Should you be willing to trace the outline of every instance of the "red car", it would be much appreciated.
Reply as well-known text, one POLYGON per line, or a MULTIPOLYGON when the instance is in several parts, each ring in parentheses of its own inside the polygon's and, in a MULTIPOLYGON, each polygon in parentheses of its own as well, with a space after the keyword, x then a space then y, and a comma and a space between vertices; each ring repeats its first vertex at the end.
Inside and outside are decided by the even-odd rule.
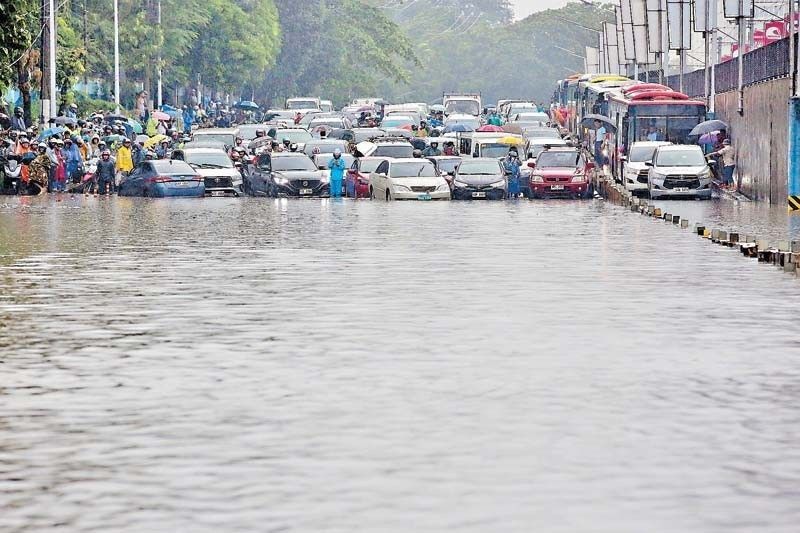
POLYGON ((362 157, 355 160, 347 172, 345 179, 345 193, 346 197, 359 198, 369 198, 369 181, 370 173, 374 172, 380 163, 386 159, 385 157, 362 157))
POLYGON ((531 198, 556 197, 585 198, 591 197, 590 174, 594 167, 593 163, 587 160, 581 151, 572 147, 551 147, 541 152, 535 163, 528 164, 532 169, 530 177, 531 198))

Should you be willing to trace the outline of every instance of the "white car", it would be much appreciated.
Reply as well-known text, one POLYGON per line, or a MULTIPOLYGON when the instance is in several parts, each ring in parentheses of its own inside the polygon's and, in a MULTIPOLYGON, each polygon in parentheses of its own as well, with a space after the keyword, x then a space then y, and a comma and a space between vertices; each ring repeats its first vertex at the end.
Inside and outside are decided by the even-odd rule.
POLYGON ((622 161, 622 181, 627 190, 633 192, 646 192, 648 188, 648 183, 649 167, 645 164, 652 159, 657 147, 670 145, 671 143, 663 141, 642 141, 633 143, 630 148, 627 156, 623 156, 622 161))
POLYGON ((205 191, 205 196, 240 196, 243 190, 243 178, 241 173, 224 150, 217 148, 194 148, 187 146, 186 148, 174 151, 171 157, 172 159, 185 161, 204 179, 205 191))
POLYGON ((701 199, 710 199, 712 195, 711 185, 712 181, 712 174, 710 168, 700 147, 696 145, 672 145, 657 148, 651 162, 644 163, 649 167, 648 185, 650 197, 654 199, 668 197, 689 197, 701 199))
POLYGON ((426 159, 410 158, 384 160, 370 175, 369 182, 370 197, 374 199, 397 200, 451 200, 450 186, 437 170, 432 162, 426 159))

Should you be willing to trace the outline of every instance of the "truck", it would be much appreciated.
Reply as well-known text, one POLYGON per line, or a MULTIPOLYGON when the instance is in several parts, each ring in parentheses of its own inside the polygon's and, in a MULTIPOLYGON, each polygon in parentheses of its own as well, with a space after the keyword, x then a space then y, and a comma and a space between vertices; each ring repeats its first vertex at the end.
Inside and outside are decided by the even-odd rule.
POLYGON ((469 114, 477 117, 481 115, 482 108, 481 93, 451 93, 445 92, 443 95, 443 103, 446 114, 458 113, 469 114))

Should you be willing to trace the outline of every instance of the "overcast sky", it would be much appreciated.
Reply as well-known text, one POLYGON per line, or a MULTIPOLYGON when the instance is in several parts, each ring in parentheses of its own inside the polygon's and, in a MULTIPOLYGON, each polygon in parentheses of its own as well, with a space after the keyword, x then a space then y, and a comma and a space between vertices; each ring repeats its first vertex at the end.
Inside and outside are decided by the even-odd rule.
POLYGON ((534 12, 552 8, 560 7, 566 4, 568 0, 510 0, 515 10, 516 19, 522 19, 534 12))

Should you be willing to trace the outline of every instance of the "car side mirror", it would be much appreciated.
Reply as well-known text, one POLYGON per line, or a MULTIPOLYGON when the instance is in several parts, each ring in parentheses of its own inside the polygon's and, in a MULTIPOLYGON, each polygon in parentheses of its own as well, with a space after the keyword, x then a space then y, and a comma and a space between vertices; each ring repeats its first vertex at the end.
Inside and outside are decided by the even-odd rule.
POLYGON ((625 162, 627 161, 627 157, 623 155, 619 157, 620 161, 625 162))
POLYGON ((532 169, 535 169, 536 165, 537 164, 533 161, 527 163, 527 166, 532 169))
POLYGON ((643 164, 648 167, 653 167, 654 165, 652 161, 647 161, 643 164))

